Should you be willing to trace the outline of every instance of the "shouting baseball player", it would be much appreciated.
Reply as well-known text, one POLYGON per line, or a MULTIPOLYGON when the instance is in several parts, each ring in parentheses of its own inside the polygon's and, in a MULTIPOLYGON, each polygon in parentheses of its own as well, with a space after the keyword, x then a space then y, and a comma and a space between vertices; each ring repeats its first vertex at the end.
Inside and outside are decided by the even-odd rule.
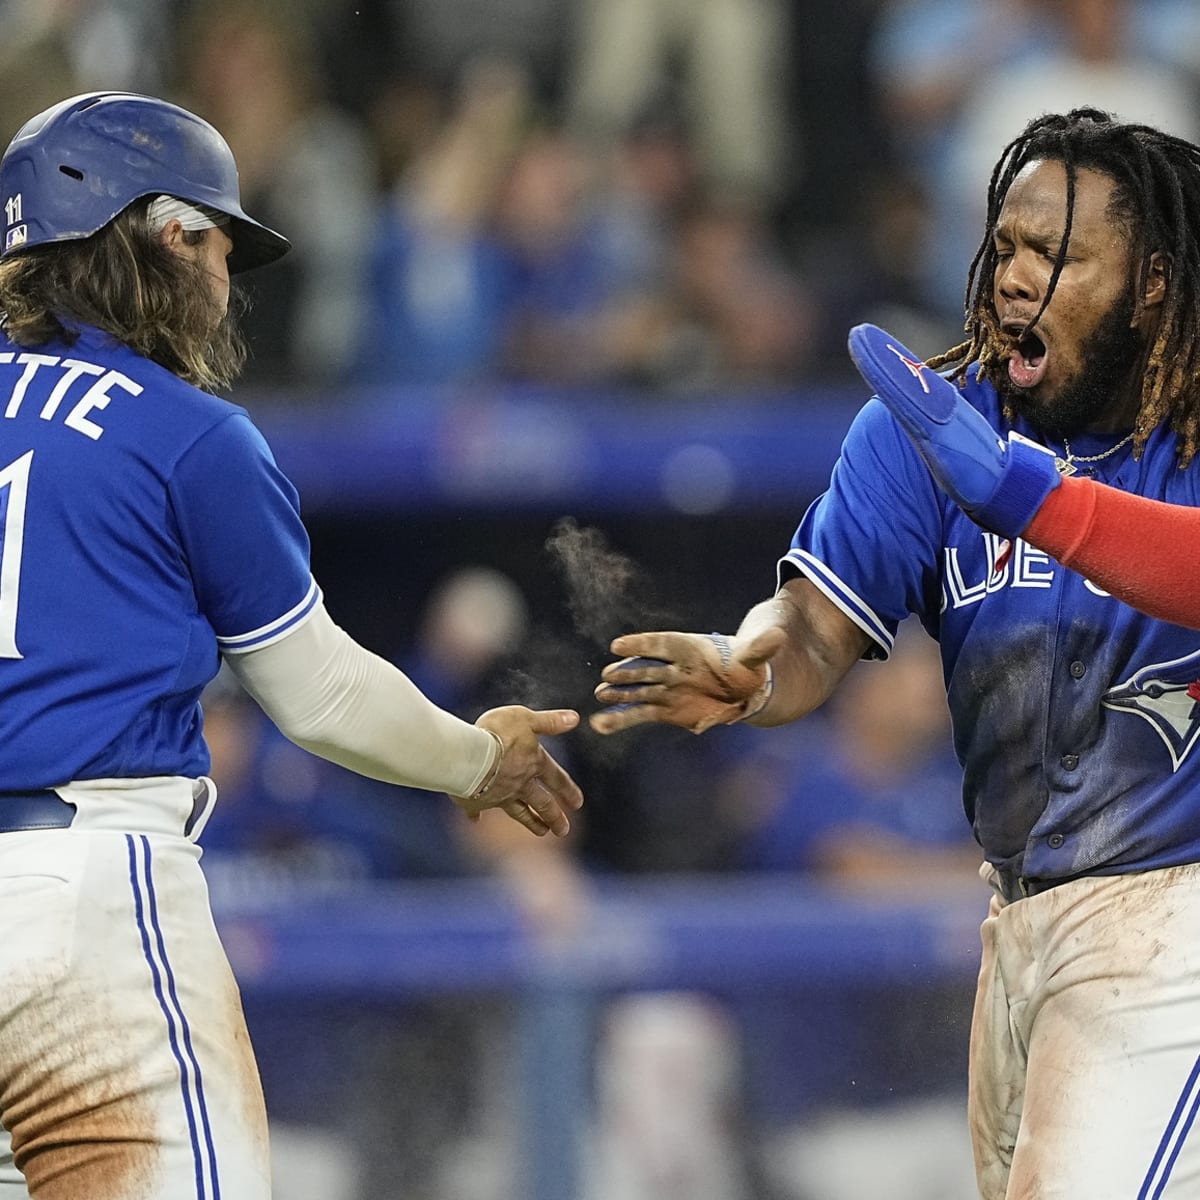
MULTIPOLYGON (((735 637, 664 632, 618 637, 596 696, 608 706, 590 719, 604 734, 652 721, 700 730, 740 720, 777 725, 813 711, 859 658, 886 658, 899 622, 912 612, 940 642, 965 801, 992 889, 972 1033, 969 1119, 983 1200, 1200 1196, 1200 942, 1200 633, 1137 611, 1018 535, 1038 529, 1070 563, 1080 560, 1137 601, 1108 517, 1073 532, 1070 505, 1126 491, 1163 511, 1200 507, 1200 479, 1190 465, 1200 445, 1200 148, 1091 109, 1037 118, 1003 151, 989 190, 987 228, 967 281, 967 342, 925 365, 880 329, 863 325, 850 335, 854 360, 883 400, 871 400, 852 423, 827 491, 807 511, 781 564, 777 593, 749 611, 735 637)), ((1159 539, 1150 586, 1169 579, 1177 558, 1159 539)))
POLYGON ((111 92, 72 97, 28 121, 0 161, 4 238, 0 269, 0 905, 0 1118, 12 1142, 0 1144, 0 1198, 264 1200, 270 1195, 265 1112, 236 987, 213 927, 196 842, 215 802, 197 697, 223 658, 285 734, 316 753, 378 779, 450 793, 470 816, 497 806, 536 834, 565 834, 580 792, 538 739, 575 726, 575 711, 495 708, 468 725, 431 704, 403 674, 361 647, 331 621, 309 568, 309 545, 294 492, 245 411, 211 394, 234 377, 244 354, 227 318, 230 274, 273 261, 290 245, 242 211, 233 155, 216 129, 183 109, 151 97, 111 92))
POLYGON ((851 331, 850 349, 863 375, 898 420, 946 493, 978 523, 1014 542, 1017 537, 1051 555, 1109 593, 1152 616, 1200 630, 1200 556, 1179 551, 1200 541, 1200 509, 1151 499, 1101 482, 1088 473, 1064 472, 1065 464, 1055 456, 1031 456, 1027 443, 1001 441, 964 392, 932 370, 914 371, 922 365, 896 338, 866 324, 851 331))

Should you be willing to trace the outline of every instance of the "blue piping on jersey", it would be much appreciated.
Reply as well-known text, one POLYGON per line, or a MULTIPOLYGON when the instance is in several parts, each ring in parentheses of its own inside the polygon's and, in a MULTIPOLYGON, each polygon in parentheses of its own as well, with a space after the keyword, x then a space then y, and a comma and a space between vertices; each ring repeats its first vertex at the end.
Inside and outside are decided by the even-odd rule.
POLYGON ((803 549, 793 548, 782 560, 796 567, 833 603, 883 649, 885 658, 889 656, 894 646, 894 636, 883 624, 873 610, 818 559, 803 549))
POLYGON ((226 653, 244 653, 264 647, 278 641, 291 632, 308 617, 322 599, 322 593, 314 578, 310 580, 310 588, 302 601, 282 616, 258 629, 243 634, 226 637, 217 637, 219 648, 226 653))

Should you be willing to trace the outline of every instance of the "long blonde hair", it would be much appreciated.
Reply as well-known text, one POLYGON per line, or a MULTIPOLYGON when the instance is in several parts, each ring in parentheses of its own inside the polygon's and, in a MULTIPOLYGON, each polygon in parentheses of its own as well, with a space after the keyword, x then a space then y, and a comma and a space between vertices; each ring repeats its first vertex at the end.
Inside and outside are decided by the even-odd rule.
MULTIPOLYGON (((10 340, 29 349, 58 339, 74 342, 78 323, 97 327, 195 386, 211 391, 230 386, 246 362, 246 345, 231 314, 218 312, 204 267, 167 249, 151 231, 146 216, 147 200, 130 205, 103 229, 86 238, 39 246, 0 261, 0 320, 10 340)), ((230 312, 235 311, 240 300, 231 294, 230 312)))

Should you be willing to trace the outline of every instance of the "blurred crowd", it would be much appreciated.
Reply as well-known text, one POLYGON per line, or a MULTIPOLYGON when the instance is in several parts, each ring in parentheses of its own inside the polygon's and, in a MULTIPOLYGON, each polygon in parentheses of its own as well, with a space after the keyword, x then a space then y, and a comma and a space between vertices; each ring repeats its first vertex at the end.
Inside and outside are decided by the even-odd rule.
POLYGON ((990 163, 1031 114, 1087 102, 1194 137, 1199 131, 1200 12, 1186 0, 207 0, 4 0, 0 80, 0 131, 6 137, 54 98, 93 88, 126 88, 172 96, 215 122, 234 147, 247 208, 292 237, 296 253, 249 284, 250 384, 312 391, 334 385, 450 385, 509 380, 644 388, 651 395, 733 386, 783 386, 845 372, 845 329, 874 318, 929 353, 959 339, 965 284, 990 163))
POLYGON ((253 384, 309 392, 334 385, 458 385, 501 380, 644 388, 648 396, 738 386, 784 386, 846 372, 845 329, 874 318, 929 353, 959 339, 964 285, 989 167, 1001 145, 1033 113, 1086 101, 1193 136, 1200 130, 1196 97, 1200 14, 1185 0, 319 0, 4 0, 0 80, 0 129, 6 138, 49 101, 80 90, 115 87, 166 94, 210 118, 227 136, 238 158, 246 207, 293 238, 296 253, 248 284, 253 384))
MULTIPOLYGON (((629 389, 647 400, 847 379, 846 329, 875 320, 927 355, 960 341, 964 295, 992 162, 1030 115, 1087 103, 1200 139, 1200 6, 1188 0, 209 0, 0 0, 0 130, 6 141, 28 117, 65 95, 106 87, 172 97, 213 121, 235 150, 246 209, 293 239, 294 254, 245 281, 243 323, 253 347, 244 396, 270 390, 299 405, 335 395, 506 384, 629 389)), ((980 858, 964 819, 936 647, 923 631, 906 629, 889 664, 860 664, 827 708, 794 730, 635 731, 614 748, 582 731, 557 750, 590 797, 578 830, 564 846, 534 841, 503 818, 469 825, 444 798, 375 784, 316 760, 285 741, 225 674, 204 695, 206 726, 222 801, 205 834, 205 868, 224 899, 390 881, 497 874, 537 928, 584 922, 591 880, 627 872, 789 872, 884 901, 913 887, 954 890, 973 878, 980 858)), ((961 1109, 964 996, 861 994, 795 1018, 788 996, 716 1011, 697 997, 651 998, 609 1012, 596 1087, 646 1126, 647 1064, 681 1046, 690 1063, 709 1062, 708 1087, 727 1087, 731 1053, 762 1152, 750 1161, 736 1147, 717 1169, 692 1136, 675 1147, 675 1191, 630 1177, 622 1140, 596 1175, 596 1200, 905 1197, 933 1200, 969 1194, 961 1109), (822 1040, 852 1045, 859 1075, 820 1071, 822 1040), (846 1149, 868 1124, 883 1138, 878 1156, 846 1149), (907 1176, 896 1146, 926 1147, 907 1176)), ((326 1200, 362 1195, 501 1200, 444 1175, 486 1124, 485 1072, 462 1046, 478 1023, 440 1007, 377 1023, 358 1012, 330 1053, 353 1063, 354 1078, 335 1096, 294 1079, 296 1025, 253 1021, 272 1111, 297 1127, 338 1133, 352 1149, 337 1183, 279 1189, 283 1200, 319 1193, 326 1200), (399 1147, 379 1126, 410 1130, 399 1147)), ((528 598, 505 572, 469 561, 437 582, 395 659, 433 700, 467 718, 512 698, 535 639, 528 598)), ((303 1164, 309 1139, 279 1157, 303 1164)))

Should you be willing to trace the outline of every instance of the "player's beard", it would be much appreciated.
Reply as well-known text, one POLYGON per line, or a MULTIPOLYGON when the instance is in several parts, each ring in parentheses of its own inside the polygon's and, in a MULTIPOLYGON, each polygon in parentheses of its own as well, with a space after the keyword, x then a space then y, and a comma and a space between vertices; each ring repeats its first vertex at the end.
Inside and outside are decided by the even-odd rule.
POLYGON ((238 318, 244 307, 240 291, 231 286, 227 301, 214 290, 210 275, 202 263, 160 248, 149 251, 158 256, 155 266, 161 278, 162 305, 169 308, 167 317, 154 323, 147 322, 139 337, 127 339, 133 347, 198 388, 214 391, 230 387, 239 375, 247 356, 247 346, 239 328, 238 318))
POLYGON ((1045 436, 1058 439, 1085 431, 1098 422, 1125 397, 1141 364, 1144 348, 1140 332, 1132 326, 1134 303, 1132 290, 1124 290, 1093 332, 1086 338, 1081 347, 1082 367, 1047 400, 1037 400, 1032 390, 1018 388, 1008 379, 1005 395, 1013 410, 1027 419, 1045 436))
POLYGON ((230 292, 228 304, 219 317, 209 338, 208 349, 208 360, 221 386, 230 386, 242 371, 247 355, 247 346, 241 327, 240 319, 249 306, 246 295, 241 289, 234 287, 230 292))

